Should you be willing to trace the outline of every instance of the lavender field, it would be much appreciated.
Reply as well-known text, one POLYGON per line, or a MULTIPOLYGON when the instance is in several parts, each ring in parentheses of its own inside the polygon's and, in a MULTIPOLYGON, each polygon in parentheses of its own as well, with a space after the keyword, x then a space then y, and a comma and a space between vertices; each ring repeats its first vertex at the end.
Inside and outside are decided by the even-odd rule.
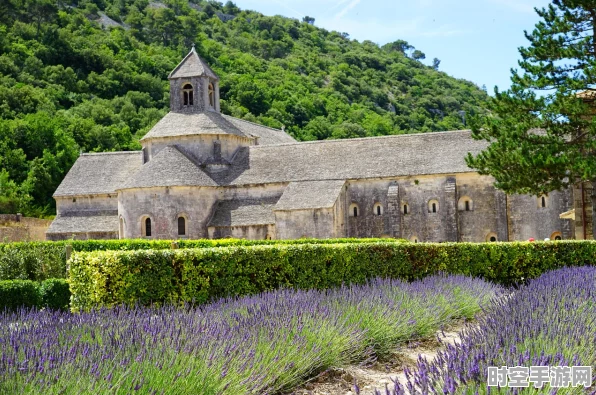
POLYGON ((367 285, 346 287, 325 291, 304 291, 282 290, 235 300, 226 300, 196 308, 114 308, 78 314, 49 311, 24 311, 0 314, 0 394, 76 394, 80 393, 115 394, 271 394, 292 388, 317 373, 330 367, 373 360, 384 356, 398 345, 411 339, 432 335, 444 324, 461 317, 471 318, 504 290, 481 280, 457 276, 433 276, 413 283, 390 280, 377 280, 367 285))
POLYGON ((490 313, 479 318, 478 322, 468 327, 462 334, 461 343, 450 345, 433 361, 419 359, 415 370, 405 372, 409 378, 407 383, 394 383, 393 388, 388 388, 376 394, 398 395, 403 394, 507 394, 511 393, 536 394, 596 394, 596 266, 561 269, 547 273, 516 291, 509 297, 497 299, 491 302, 490 313), (563 388, 552 388, 547 382, 540 388, 512 388, 487 388, 487 366, 551 366, 592 366, 593 376, 592 386, 588 390, 583 386, 563 388))

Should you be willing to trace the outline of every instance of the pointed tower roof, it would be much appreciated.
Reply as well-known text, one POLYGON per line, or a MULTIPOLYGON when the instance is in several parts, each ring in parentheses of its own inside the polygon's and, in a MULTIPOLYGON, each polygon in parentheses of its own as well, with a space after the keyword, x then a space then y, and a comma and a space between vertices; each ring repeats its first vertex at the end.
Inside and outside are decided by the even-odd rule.
POLYGON ((219 78, 202 58, 198 54, 195 49, 194 45, 187 55, 176 67, 167 78, 171 79, 188 77, 207 76, 216 80, 219 80, 219 78))

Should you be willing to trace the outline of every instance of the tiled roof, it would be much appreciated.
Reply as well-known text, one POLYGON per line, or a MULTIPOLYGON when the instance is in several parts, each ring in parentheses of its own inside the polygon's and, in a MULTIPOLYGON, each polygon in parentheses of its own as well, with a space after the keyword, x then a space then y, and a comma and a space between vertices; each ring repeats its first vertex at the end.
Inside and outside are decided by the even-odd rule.
POLYGON ((169 79, 190 77, 205 76, 218 80, 218 77, 209 66, 197 53, 193 45, 192 50, 187 55, 176 67, 170 74, 168 77, 169 79))
POLYGON ((477 154, 487 147, 487 142, 472 139, 470 131, 455 131, 354 139, 332 140, 263 146, 253 146, 240 149, 226 177, 219 180, 220 185, 235 185, 260 184, 299 181, 336 180, 359 179, 437 174, 450 174, 475 171, 466 166, 465 158, 468 153, 477 154))
POLYGON ((333 207, 340 193, 345 182, 344 180, 327 180, 323 181, 311 181, 293 182, 288 185, 273 210, 297 210, 306 209, 329 208, 333 207))
POLYGON ((241 226, 262 225, 275 224, 275 217, 273 213, 273 208, 278 198, 269 198, 265 199, 254 199, 226 200, 218 202, 214 215, 207 227, 222 227, 241 226))
POLYGON ((176 148, 177 147, 169 146, 160 151, 155 157, 144 165, 128 182, 122 183, 119 189, 130 188, 146 188, 156 186, 218 186, 216 182, 192 161, 176 148))
POLYGON ((88 233, 118 232, 118 219, 117 210, 113 210, 110 212, 103 212, 99 211, 95 212, 91 211, 87 212, 81 212, 74 214, 58 215, 52 222, 46 233, 54 234, 59 233, 88 233))
POLYGON ((232 135, 243 137, 250 138, 250 134, 244 132, 228 119, 218 112, 210 111, 195 113, 184 113, 170 112, 163 117, 140 141, 157 138, 209 134, 232 135))
POLYGON ((233 124, 245 134, 258 137, 258 145, 267 145, 289 143, 294 143, 297 141, 284 131, 268 127, 230 116, 222 114, 222 116, 233 124))
POLYGON ((82 154, 77 160, 65 177, 53 195, 54 197, 65 196, 115 193, 116 188, 120 186, 128 179, 133 176, 142 165, 142 151, 135 151, 133 152, 121 152, 90 154, 82 154))

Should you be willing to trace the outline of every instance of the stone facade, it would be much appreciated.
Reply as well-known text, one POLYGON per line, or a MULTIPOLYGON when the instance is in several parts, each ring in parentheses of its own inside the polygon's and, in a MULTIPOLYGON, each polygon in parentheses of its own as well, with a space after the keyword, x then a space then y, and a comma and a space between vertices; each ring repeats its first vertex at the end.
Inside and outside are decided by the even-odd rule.
POLYGON ((477 174, 465 164, 465 155, 482 151, 487 143, 471 139, 470 131, 461 131, 300 143, 285 133, 221 114, 219 102, 219 79, 193 49, 170 75, 171 111, 141 139, 143 151, 130 153, 84 154, 79 158, 55 194, 58 215, 47 233, 48 239, 81 238, 155 238, 159 239, 232 237, 252 239, 276 239, 356 237, 394 237, 420 242, 475 242, 537 239, 573 239, 592 227, 591 184, 583 186, 584 200, 579 189, 556 192, 544 197, 509 195, 495 189, 491 178, 477 174), (561 219, 560 214, 574 210, 575 220, 561 219))

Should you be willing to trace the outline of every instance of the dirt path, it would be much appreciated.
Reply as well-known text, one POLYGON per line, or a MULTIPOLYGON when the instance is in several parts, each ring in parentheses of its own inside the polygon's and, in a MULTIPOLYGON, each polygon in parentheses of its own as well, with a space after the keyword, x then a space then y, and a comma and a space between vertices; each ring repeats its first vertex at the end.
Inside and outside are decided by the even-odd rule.
POLYGON ((453 344, 460 341, 460 334, 465 326, 463 322, 459 322, 442 331, 438 331, 435 338, 412 344, 395 352, 393 357, 389 358, 389 362, 378 362, 370 367, 349 366, 344 369, 332 369, 324 372, 304 385, 299 389, 293 392, 294 395, 355 395, 354 388, 354 381, 359 385, 361 395, 370 395, 374 393, 374 389, 384 390, 386 384, 392 389, 392 378, 398 380, 404 386, 406 381, 403 368, 414 366, 419 355, 431 361, 437 356, 438 351, 444 349, 447 344, 453 344))

